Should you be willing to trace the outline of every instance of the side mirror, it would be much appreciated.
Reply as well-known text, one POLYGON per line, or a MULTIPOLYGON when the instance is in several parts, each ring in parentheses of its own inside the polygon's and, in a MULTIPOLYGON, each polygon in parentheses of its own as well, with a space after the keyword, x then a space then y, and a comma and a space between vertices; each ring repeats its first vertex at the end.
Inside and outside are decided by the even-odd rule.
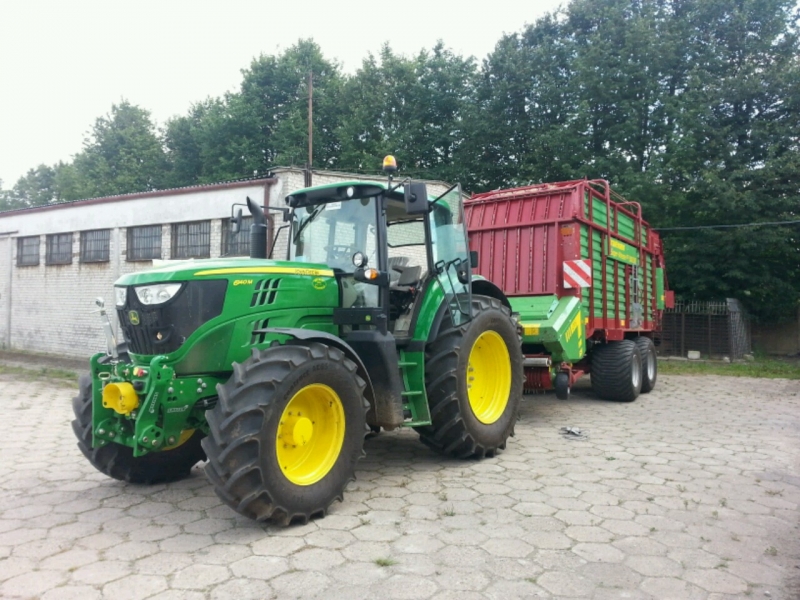
POLYGON ((429 205, 426 186, 423 182, 409 182, 404 185, 404 201, 407 214, 423 214, 429 212, 429 205))
POLYGON ((241 208, 236 211, 235 216, 231 218, 231 222, 230 225, 232 234, 237 234, 241 231, 242 221, 242 210, 241 208))
POLYGON ((472 269, 478 269, 479 265, 479 256, 478 251, 470 251, 469 255, 470 257, 470 265, 472 269))

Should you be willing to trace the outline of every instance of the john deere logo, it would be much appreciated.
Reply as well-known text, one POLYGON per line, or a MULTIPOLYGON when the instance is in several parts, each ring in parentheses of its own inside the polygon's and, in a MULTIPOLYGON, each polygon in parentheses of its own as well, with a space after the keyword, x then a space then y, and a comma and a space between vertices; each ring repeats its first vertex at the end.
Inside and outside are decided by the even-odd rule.
POLYGON ((314 288, 318 290, 322 290, 326 288, 327 283, 325 279, 317 277, 317 278, 313 279, 312 284, 314 288))
POLYGON ((135 326, 140 324, 140 319, 137 311, 133 310, 132 310, 130 311, 129 312, 129 320, 131 324, 135 326))

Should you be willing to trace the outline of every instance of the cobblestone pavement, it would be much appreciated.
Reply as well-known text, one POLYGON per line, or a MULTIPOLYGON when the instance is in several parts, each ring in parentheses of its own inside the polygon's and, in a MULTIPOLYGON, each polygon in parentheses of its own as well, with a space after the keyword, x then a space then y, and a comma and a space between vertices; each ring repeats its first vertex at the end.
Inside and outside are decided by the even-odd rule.
POLYGON ((551 396, 526 396, 515 436, 500 457, 479 461, 447 460, 429 452, 411 431, 386 433, 366 442, 366 455, 342 504, 335 504, 328 518, 282 530, 245 520, 220 503, 198 467, 188 481, 143 488, 114 481, 94 471, 77 449, 69 425, 71 384, 0 374, 2 434, 0 440, 0 597, 158 599, 341 598, 345 599, 550 598, 724 600, 730 598, 799 598, 800 381, 663 376, 655 391, 628 405, 596 401, 585 383, 564 403, 551 396), (568 439, 559 432, 562 426, 579 426, 589 439, 568 439))

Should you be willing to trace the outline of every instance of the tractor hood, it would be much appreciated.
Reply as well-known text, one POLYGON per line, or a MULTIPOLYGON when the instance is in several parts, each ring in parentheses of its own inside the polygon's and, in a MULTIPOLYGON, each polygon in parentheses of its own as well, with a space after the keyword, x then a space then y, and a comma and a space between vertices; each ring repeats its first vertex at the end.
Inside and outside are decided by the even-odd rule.
POLYGON ((334 271, 323 264, 309 263, 297 261, 279 261, 264 259, 226 259, 210 259, 177 261, 155 267, 149 270, 123 275, 115 282, 115 286, 129 286, 174 281, 188 281, 203 278, 221 279, 222 278, 255 276, 264 274, 279 275, 297 275, 317 278, 334 277, 334 271))

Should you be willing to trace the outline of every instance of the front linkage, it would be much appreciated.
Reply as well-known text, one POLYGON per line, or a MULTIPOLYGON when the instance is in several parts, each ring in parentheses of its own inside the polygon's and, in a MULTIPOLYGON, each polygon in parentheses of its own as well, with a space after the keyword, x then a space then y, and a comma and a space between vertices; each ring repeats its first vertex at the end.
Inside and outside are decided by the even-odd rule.
POLYGON ((93 447, 98 448, 112 442, 133 448, 133 457, 140 457, 153 452, 173 449, 184 443, 198 428, 205 435, 209 431, 204 412, 215 405, 217 399, 216 384, 223 383, 226 379, 210 376, 177 377, 173 368, 165 364, 167 356, 154 356, 147 367, 123 362, 109 362, 107 353, 98 353, 91 358, 93 447))

